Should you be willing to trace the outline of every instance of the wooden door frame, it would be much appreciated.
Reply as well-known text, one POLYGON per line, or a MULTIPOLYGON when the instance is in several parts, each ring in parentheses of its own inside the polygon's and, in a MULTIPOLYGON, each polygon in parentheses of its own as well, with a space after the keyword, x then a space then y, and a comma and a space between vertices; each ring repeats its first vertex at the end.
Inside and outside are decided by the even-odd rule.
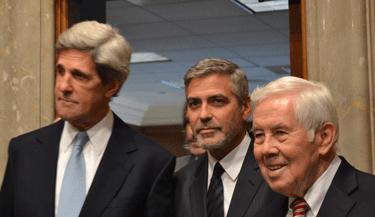
POLYGON ((69 28, 69 0, 55 0, 55 43, 57 40, 59 35, 64 31, 69 28))
POLYGON ((290 59, 291 75, 294 76, 306 79, 308 79, 307 62, 307 49, 306 26, 306 11, 305 0, 289 0, 289 21, 290 43, 290 59))

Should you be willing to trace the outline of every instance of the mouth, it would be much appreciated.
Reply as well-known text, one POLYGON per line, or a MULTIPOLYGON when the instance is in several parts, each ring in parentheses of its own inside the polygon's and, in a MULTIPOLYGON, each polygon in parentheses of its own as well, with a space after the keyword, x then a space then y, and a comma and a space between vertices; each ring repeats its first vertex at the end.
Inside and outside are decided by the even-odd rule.
POLYGON ((57 100, 60 101, 64 102, 65 103, 72 103, 76 104, 77 102, 70 100, 65 99, 60 97, 58 97, 57 100))
POLYGON ((280 169, 284 167, 286 165, 265 165, 267 169, 271 171, 275 171, 280 169))
POLYGON ((216 128, 201 128, 203 129, 199 129, 198 132, 198 133, 205 134, 212 133, 216 130, 218 129, 216 128))

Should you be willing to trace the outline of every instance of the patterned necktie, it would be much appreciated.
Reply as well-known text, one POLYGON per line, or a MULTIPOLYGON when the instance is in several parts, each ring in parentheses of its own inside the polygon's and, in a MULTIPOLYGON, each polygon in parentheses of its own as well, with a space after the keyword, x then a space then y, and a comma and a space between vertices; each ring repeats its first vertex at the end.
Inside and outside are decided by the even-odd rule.
POLYGON ((304 217, 309 209, 309 207, 305 200, 302 198, 298 198, 294 200, 290 207, 293 209, 293 217, 304 217))
POLYGON ((224 209, 223 204, 224 200, 223 191, 223 186, 221 178, 222 173, 223 174, 224 170, 220 164, 219 162, 215 165, 213 174, 211 180, 208 192, 207 193, 207 209, 208 217, 224 217, 224 209))
POLYGON ((89 141, 89 138, 86 131, 81 131, 77 134, 75 142, 73 145, 72 152, 67 165, 64 175, 60 194, 58 210, 57 215, 59 217, 78 217, 82 207, 86 196, 86 168, 83 150, 84 145, 89 141))

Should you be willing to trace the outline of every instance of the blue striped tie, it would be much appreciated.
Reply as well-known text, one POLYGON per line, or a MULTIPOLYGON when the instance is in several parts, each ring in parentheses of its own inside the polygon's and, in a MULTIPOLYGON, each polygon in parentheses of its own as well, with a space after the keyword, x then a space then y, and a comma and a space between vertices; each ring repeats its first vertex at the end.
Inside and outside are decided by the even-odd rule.
POLYGON ((72 152, 67 165, 65 171, 61 188, 57 217, 78 217, 84 202, 86 195, 86 167, 85 162, 84 155, 82 151, 84 146, 89 140, 89 138, 86 131, 80 131, 75 138, 76 140, 73 146, 72 152))
POLYGON ((223 204, 224 200, 223 191, 223 186, 221 178, 221 176, 224 172, 224 170, 220 164, 219 162, 215 164, 214 170, 210 184, 209 189, 207 193, 207 209, 208 217, 224 217, 224 209, 223 204))

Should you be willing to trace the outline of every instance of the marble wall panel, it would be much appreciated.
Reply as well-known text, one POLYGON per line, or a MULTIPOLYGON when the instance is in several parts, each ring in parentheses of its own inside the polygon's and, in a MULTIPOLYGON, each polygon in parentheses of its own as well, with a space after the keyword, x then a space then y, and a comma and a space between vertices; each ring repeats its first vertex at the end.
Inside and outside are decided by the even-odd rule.
POLYGON ((37 129, 53 121, 53 112, 54 50, 53 46, 54 34, 54 1, 48 0, 0 0, 0 112, 0 183, 2 183, 3 174, 7 159, 7 150, 10 139, 21 134, 37 129))
POLYGON ((315 0, 313 1, 306 1, 307 43, 308 75, 309 79, 319 81, 326 83, 331 90, 336 104, 339 115, 340 127, 340 135, 338 145, 339 150, 338 154, 342 155, 351 163, 361 170, 368 172, 373 173, 375 155, 374 150, 374 101, 373 96, 375 89, 373 85, 374 79, 374 69, 370 66, 374 64, 374 58, 370 57, 374 46, 370 44, 374 42, 374 22, 368 18, 374 15, 373 1, 365 0, 315 0))

